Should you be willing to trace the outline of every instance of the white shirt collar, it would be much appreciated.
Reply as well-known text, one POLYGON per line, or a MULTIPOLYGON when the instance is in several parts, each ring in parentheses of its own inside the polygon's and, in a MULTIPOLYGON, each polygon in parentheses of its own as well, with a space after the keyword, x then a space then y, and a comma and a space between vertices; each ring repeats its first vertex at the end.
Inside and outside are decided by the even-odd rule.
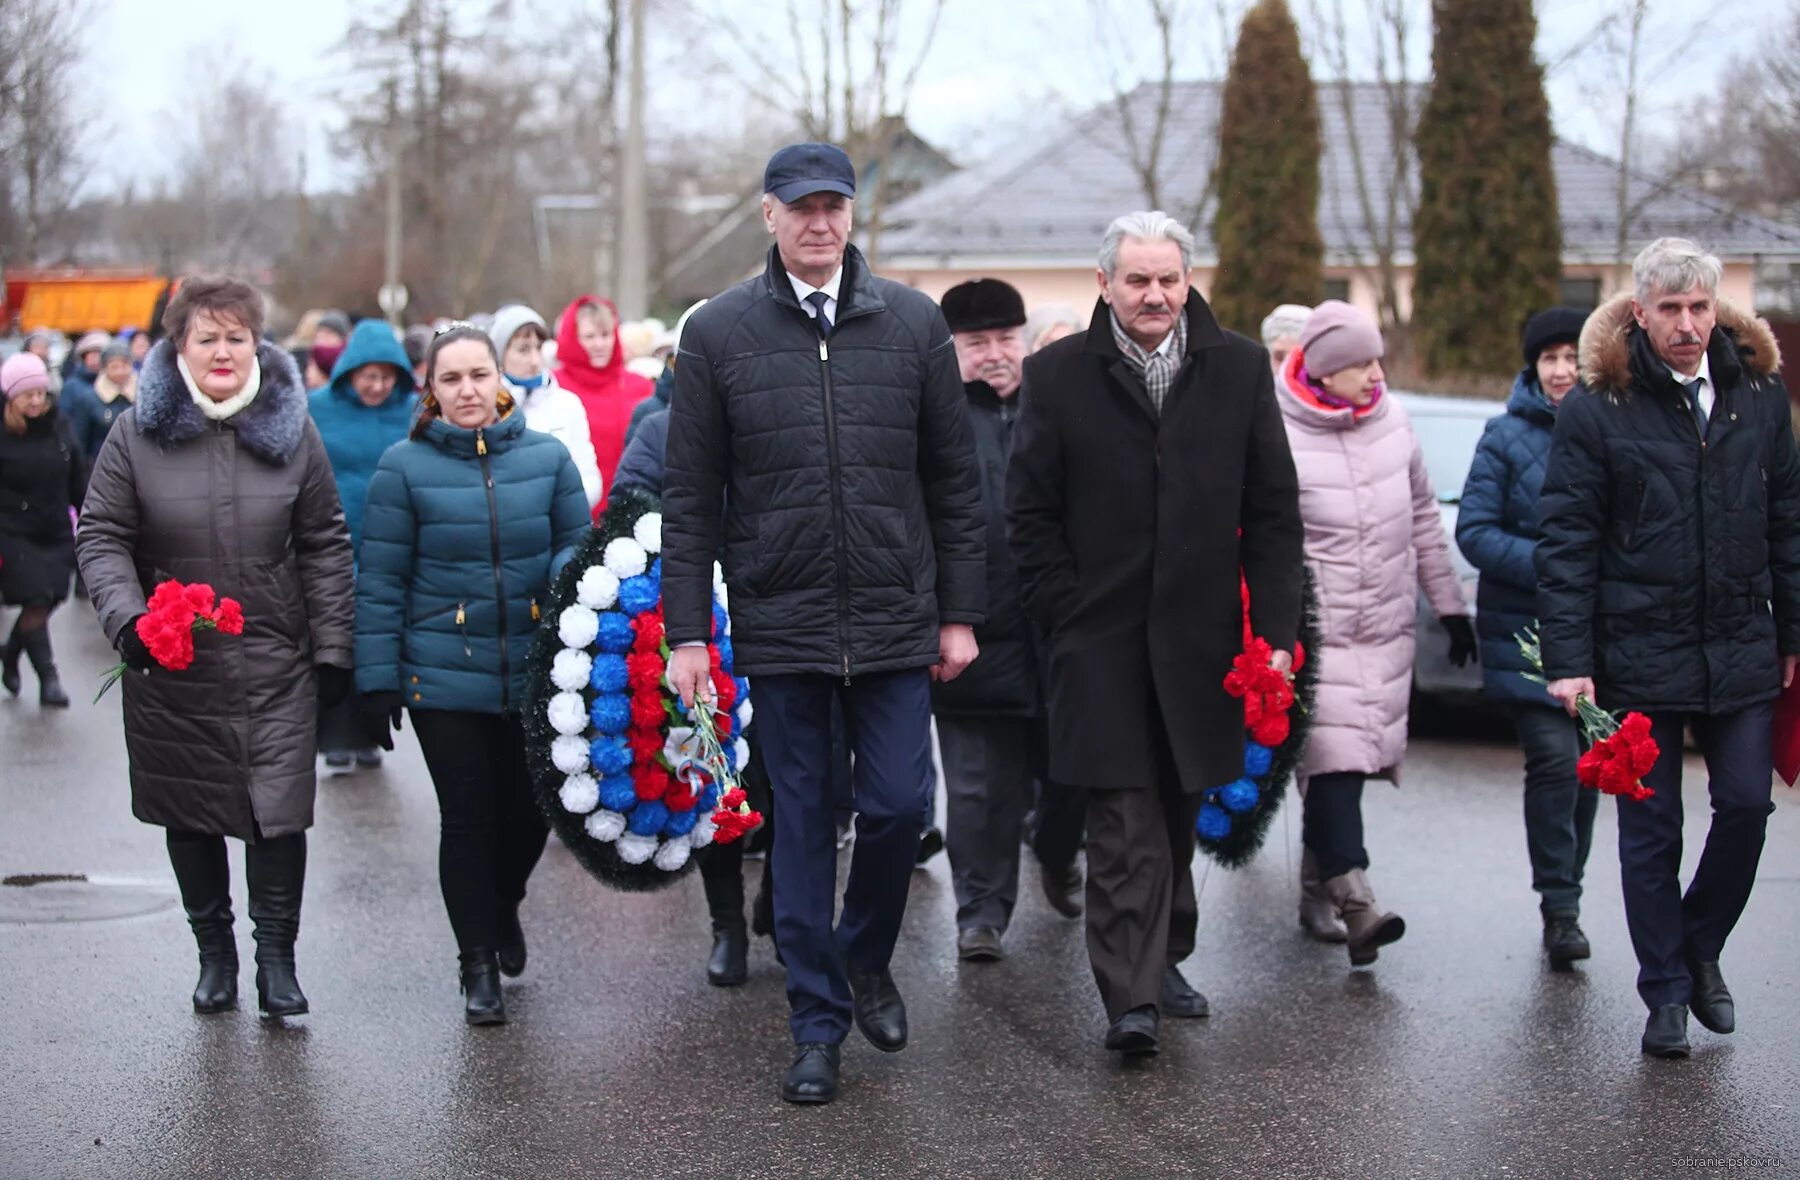
POLYGON ((1710 373, 1710 362, 1708 354, 1703 350, 1697 371, 1694 377, 1687 377, 1671 367, 1669 371, 1676 382, 1685 388, 1695 381, 1701 382, 1694 394, 1702 412, 1710 418, 1715 404, 1716 392, 1710 373))
POLYGON ((809 315, 816 314, 813 305, 807 302, 809 296, 816 291, 823 291, 826 296, 826 313, 835 320, 835 312, 838 302, 840 286, 844 270, 841 265, 822 286, 814 287, 787 271, 787 275, 799 302, 809 315))
POLYGON ((1176 334, 1172 329, 1157 347, 1151 351, 1151 355, 1158 355, 1165 356, 1169 354, 1173 346, 1176 334))

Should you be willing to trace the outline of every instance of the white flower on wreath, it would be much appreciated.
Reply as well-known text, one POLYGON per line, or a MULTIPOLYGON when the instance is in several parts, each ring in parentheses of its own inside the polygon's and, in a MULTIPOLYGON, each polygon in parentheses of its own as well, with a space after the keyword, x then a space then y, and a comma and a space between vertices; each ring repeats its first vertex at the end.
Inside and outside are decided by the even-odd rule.
POLYGON ((599 785, 590 773, 580 772, 568 775, 559 792, 559 799, 565 810, 571 813, 584 815, 592 811, 599 805, 599 785))
POLYGON ((643 574, 648 567, 648 556, 644 547, 637 540, 627 537, 619 537, 608 543, 604 549, 602 561, 605 568, 621 580, 643 574))
POLYGON ((667 872, 674 872, 682 868, 689 860, 691 845, 686 840, 671 840, 663 843, 657 850, 654 857, 655 866, 667 872))
POLYGON ((751 699, 747 696, 738 705, 736 711, 736 724, 740 731, 748 728, 753 721, 754 711, 751 699))
POLYGON ((627 819, 623 814, 605 809, 599 810, 588 816, 584 826, 588 835, 598 841, 605 843, 613 843, 626 831, 627 819))
POLYGON ((579 734, 560 734, 551 742, 551 761, 558 771, 566 775, 578 774, 589 769, 590 749, 588 741, 579 734))
POLYGON ((696 824, 688 838, 690 844, 696 849, 705 847, 712 843, 717 829, 710 816, 703 816, 696 824))
POLYGON ((655 855, 659 841, 654 837, 627 833, 618 837, 616 844, 617 853, 625 863, 635 865, 643 864, 655 855))
POLYGON ((584 649, 592 645, 597 637, 599 623, 597 613, 593 609, 577 604, 565 608, 558 619, 558 635, 565 648, 584 649))
POLYGON ((740 774, 747 763, 750 751, 746 738, 739 737, 734 740, 734 764, 740 774))
POLYGON ((602 565, 593 565, 584 571, 577 583, 576 596, 579 605, 595 611, 610 609, 617 601, 619 578, 602 565))
POLYGON ((666 738, 663 750, 663 757, 671 768, 679 768, 684 758, 691 757, 698 758, 700 754, 700 743, 692 727, 684 726, 672 726, 666 738))
POLYGON ((588 724, 588 712, 582 696, 579 692, 559 692, 552 697, 547 707, 547 718, 552 728, 560 735, 578 735, 584 732, 588 724))
POLYGON ((663 519, 661 513, 651 512, 645 514, 638 519, 633 528, 633 537, 649 555, 660 553, 662 546, 661 538, 663 519))
POLYGON ((553 658, 550 678, 554 686, 561 692, 578 692, 588 685, 592 668, 592 657, 584 648, 566 647, 556 653, 553 658))

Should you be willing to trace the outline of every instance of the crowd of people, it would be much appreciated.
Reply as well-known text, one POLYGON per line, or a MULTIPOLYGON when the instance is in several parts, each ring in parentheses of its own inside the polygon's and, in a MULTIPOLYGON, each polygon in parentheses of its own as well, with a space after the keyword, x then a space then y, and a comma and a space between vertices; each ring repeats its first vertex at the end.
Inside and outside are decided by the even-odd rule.
MULTIPOLYGON (((736 662, 756 697, 752 747, 771 800, 757 919, 785 965, 794 1055, 780 1092, 799 1104, 833 1100, 851 1027, 884 1052, 907 1045, 907 1011, 890 969, 913 868, 930 849, 938 735, 960 959, 1002 959, 1028 847, 1048 903, 1085 929, 1112 1052, 1154 1054, 1165 1017, 1204 1018, 1212 1005, 1183 973, 1198 936, 1192 868, 1202 798, 1245 769, 1244 705, 1224 685, 1250 629, 1290 677, 1308 602, 1316 603, 1318 687, 1296 776, 1301 803, 1300 926, 1366 969, 1407 927, 1374 899, 1361 807, 1368 780, 1400 781, 1415 644, 1438 640, 1513 712, 1524 758, 1524 839, 1549 966, 1562 971, 1593 953, 1578 918, 1598 794, 1577 785, 1578 699, 1648 713, 1665 754, 1618 816, 1627 913, 1652 1055, 1685 1056, 1688 1012, 1719 1034, 1736 1022, 1718 958, 1748 898, 1770 805, 1772 703, 1800 656, 1800 465, 1767 325, 1719 299, 1720 265, 1692 243, 1663 238, 1636 259, 1633 289, 1593 312, 1547 307, 1524 327, 1519 378, 1473 459, 1454 541, 1481 574, 1474 621, 1456 576, 1417 436, 1386 382, 1380 327, 1348 302, 1274 308, 1258 341, 1223 329, 1192 282, 1196 243, 1185 226, 1157 211, 1120 215, 1099 242, 1093 310, 1036 308, 1004 280, 974 278, 933 299, 875 274, 851 240, 856 174, 839 148, 801 143, 769 160, 762 211, 773 241, 764 271, 688 310, 670 332, 622 323, 611 301, 584 294, 551 321, 520 303, 423 333, 309 312, 286 350, 267 341, 260 293, 236 279, 188 278, 167 305, 160 341, 81 338, 58 385, 36 343, 0 368, 0 599, 21 610, 4 650, 4 688, 18 694, 22 655, 37 669, 43 705, 66 705, 45 628, 76 572, 125 665, 124 720, 135 815, 161 827, 200 958, 197 1012, 236 1007, 238 967, 225 838, 244 841, 260 1010, 273 1017, 307 1012, 294 963, 319 754, 330 771, 374 767, 408 717, 441 805, 440 878, 470 1024, 506 1019, 502 979, 526 968, 520 905, 548 834, 531 785, 520 712, 530 651, 555 579, 617 486, 660 496, 668 683, 688 707, 709 698, 714 562, 728 581, 736 662), (163 673, 136 625, 166 578, 211 584, 244 604, 242 639, 201 631, 192 670, 163 673), (1690 889, 1680 891, 1680 746, 1690 725, 1708 765, 1715 821, 1690 889), (837 912, 836 874, 845 808, 855 813, 849 882, 837 912), (1527 666, 1516 635, 1541 624, 1542 669, 1527 666), (1421 592, 1444 635, 1414 635, 1421 592)), ((707 977, 723 987, 746 978, 742 846, 703 849, 701 867, 716 935, 707 977)))

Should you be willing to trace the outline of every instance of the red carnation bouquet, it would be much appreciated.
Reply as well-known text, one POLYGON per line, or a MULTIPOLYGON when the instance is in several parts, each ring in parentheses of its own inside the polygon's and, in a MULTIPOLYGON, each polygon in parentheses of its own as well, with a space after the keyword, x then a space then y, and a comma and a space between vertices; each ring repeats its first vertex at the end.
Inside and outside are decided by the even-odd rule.
MULTIPOLYGON (((1641 781, 1654 766, 1661 750, 1651 735, 1651 723, 1644 714, 1633 711, 1619 719, 1585 696, 1577 697, 1577 717, 1589 746, 1576 763, 1579 784, 1639 802, 1652 797, 1655 792, 1641 781)), ((1526 628, 1515 637, 1523 654, 1537 673, 1526 678, 1544 685, 1541 646, 1535 628, 1526 628)))
MULTIPOLYGON (((216 630, 227 635, 240 636, 244 628, 244 617, 240 603, 230 597, 218 597, 211 586, 203 583, 185 584, 170 578, 159 584, 149 598, 147 612, 135 620, 136 633, 157 663, 169 671, 182 671, 191 666, 195 656, 194 634, 204 630, 216 630)), ((95 697, 96 703, 130 668, 122 662, 109 671, 95 697)))
MULTIPOLYGON (((1243 616, 1243 651, 1232 661, 1232 668, 1223 682, 1228 695, 1244 699, 1245 725, 1252 741, 1271 748, 1281 746, 1290 734, 1289 711, 1296 702, 1292 675, 1272 668, 1270 663, 1273 653, 1270 643, 1254 634, 1250 621, 1247 583, 1240 576, 1240 592, 1243 616)), ((1296 643, 1292 672, 1296 675, 1304 665, 1305 653, 1303 646, 1296 643)))

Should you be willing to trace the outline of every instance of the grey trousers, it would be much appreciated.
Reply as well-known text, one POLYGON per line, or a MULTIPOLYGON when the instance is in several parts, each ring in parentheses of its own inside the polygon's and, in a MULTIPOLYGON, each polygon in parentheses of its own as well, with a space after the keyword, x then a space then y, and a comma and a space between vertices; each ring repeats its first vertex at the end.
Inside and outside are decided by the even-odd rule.
POLYGON ((1034 748, 1034 722, 1031 718, 948 716, 936 717, 946 788, 947 809, 945 838, 957 904, 958 930, 984 927, 1005 931, 1017 900, 1024 818, 1030 807, 1040 761, 1034 748))

